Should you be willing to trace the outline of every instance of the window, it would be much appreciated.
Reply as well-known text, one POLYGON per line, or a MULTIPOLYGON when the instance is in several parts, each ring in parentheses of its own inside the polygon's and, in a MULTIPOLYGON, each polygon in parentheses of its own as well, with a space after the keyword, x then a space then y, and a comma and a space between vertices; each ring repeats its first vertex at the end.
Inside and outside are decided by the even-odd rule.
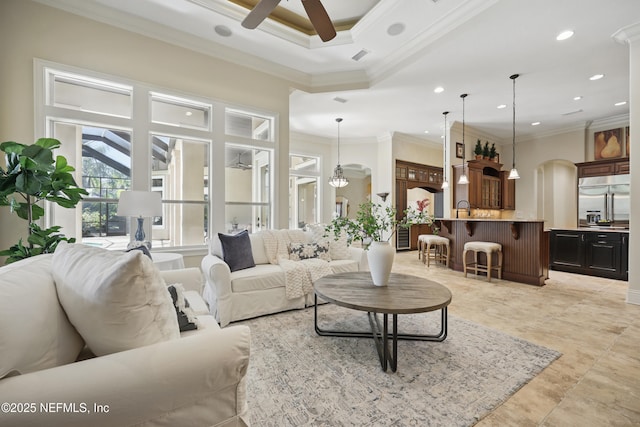
POLYGON ((264 117, 233 109, 227 109, 225 117, 225 129, 227 135, 243 137, 256 140, 273 141, 273 118, 264 117))
POLYGON ((318 196, 319 168, 319 158, 292 154, 289 158, 290 177, 289 178, 289 228, 304 228, 306 224, 319 223, 319 200, 318 196))
POLYGON ((116 215, 119 195, 124 190, 148 190, 162 193, 163 215, 145 221, 145 233, 152 241, 153 248, 203 246, 214 225, 222 231, 234 230, 234 224, 252 231, 272 226, 273 177, 271 171, 276 145, 276 115, 230 106, 223 102, 185 95, 116 77, 37 60, 36 100, 37 134, 54 137, 62 141, 62 146, 56 153, 64 156, 76 169, 76 181, 90 193, 75 210, 47 205, 46 225, 60 225, 64 234, 86 243, 111 249, 125 249, 137 224, 116 215), (212 193, 221 199, 224 190, 226 202, 226 217, 212 218, 212 193), (226 188, 221 174, 215 175, 218 181, 212 181, 213 171, 223 169, 226 173, 226 188), (213 155, 223 147, 234 161, 213 155), (133 108, 133 99, 148 101, 133 108), (224 130, 214 128, 213 123, 224 123, 224 130))
POLYGON ((203 244, 208 232, 208 206, 209 194, 208 181, 209 142, 165 135, 151 134, 152 162, 152 191, 157 191, 161 193, 163 201, 163 215, 153 219, 153 246, 190 246, 203 244))
POLYGON ((190 100, 159 93, 151 92, 151 119, 153 123, 186 128, 210 130, 211 105, 190 100))
POLYGON ((255 232, 264 229, 272 228, 272 194, 271 189, 272 185, 271 168, 272 150, 259 149, 250 147, 227 144, 225 158, 226 158, 225 175, 226 190, 225 225, 227 233, 234 233, 244 230, 255 232))

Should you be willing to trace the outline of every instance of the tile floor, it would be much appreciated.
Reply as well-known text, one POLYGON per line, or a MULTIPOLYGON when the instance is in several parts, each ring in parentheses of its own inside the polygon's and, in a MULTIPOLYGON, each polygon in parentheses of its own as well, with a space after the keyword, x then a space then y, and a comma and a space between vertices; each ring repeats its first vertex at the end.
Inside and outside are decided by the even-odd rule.
POLYGON ((427 267, 417 257, 417 251, 397 252, 394 264, 394 271, 426 277, 445 285, 452 291, 453 297, 449 313, 562 352, 562 356, 477 425, 482 427, 531 426, 640 426, 640 306, 626 303, 627 282, 552 271, 545 286, 539 287, 494 279, 489 284, 483 276, 464 278, 462 273, 447 269, 440 265, 427 267))

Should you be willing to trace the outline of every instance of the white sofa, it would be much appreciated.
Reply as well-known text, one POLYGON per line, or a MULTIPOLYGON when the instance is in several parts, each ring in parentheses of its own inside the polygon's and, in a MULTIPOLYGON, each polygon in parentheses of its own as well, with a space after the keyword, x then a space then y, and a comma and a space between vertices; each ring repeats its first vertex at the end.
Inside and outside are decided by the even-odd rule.
MULTIPOLYGON (((244 326, 220 329, 201 297, 203 283, 201 271, 196 268, 161 272, 167 284, 183 283, 185 295, 197 317, 198 329, 180 333, 175 339, 96 357, 85 349, 79 357, 85 341, 70 321, 60 302, 62 297, 52 275, 54 255, 42 255, 0 267, 0 402, 4 405, 0 414, 0 426, 34 426, 248 426, 245 377, 249 364, 250 330, 244 326)), ((104 269, 96 269, 95 275, 111 274, 104 269)), ((169 297, 170 309, 175 311, 169 297)))
MULTIPOLYGON (((203 296, 209 305, 211 312, 223 327, 232 322, 293 309, 298 309, 314 305, 313 291, 301 297, 287 299, 285 289, 285 274, 281 266, 270 262, 264 243, 265 231, 249 235, 255 267, 248 268, 232 272, 225 261, 217 235, 212 239, 209 246, 209 254, 203 258, 201 265, 206 281, 203 296)), ((347 247, 344 242, 347 255, 339 259, 331 259, 328 264, 333 273, 368 270, 368 266, 366 253, 362 248, 347 247)), ((320 240, 318 233, 305 232, 304 241, 309 242, 320 240)), ((329 239, 331 245, 342 243, 329 239)), ((283 231, 293 232, 291 230, 276 230, 276 232, 283 231)))

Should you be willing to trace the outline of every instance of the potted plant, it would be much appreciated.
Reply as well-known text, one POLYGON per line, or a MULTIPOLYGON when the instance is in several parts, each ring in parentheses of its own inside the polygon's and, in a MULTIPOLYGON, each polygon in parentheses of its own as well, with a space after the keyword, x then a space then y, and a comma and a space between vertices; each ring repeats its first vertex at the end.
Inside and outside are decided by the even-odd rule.
POLYGON ((495 143, 492 143, 492 144, 489 151, 489 156, 490 160, 492 160, 497 163, 497 152, 495 147, 495 143))
POLYGON ((6 170, 0 168, 0 206, 9 206, 11 211, 27 221, 28 237, 26 247, 21 239, 9 249, 0 251, 0 256, 7 256, 6 264, 40 254, 54 252, 60 241, 76 242, 74 238, 68 238, 58 233, 61 227, 55 226, 43 230, 35 221, 44 216, 44 208, 38 203, 46 200, 71 209, 88 193, 83 189, 78 187, 71 173, 75 170, 63 156, 53 157, 53 150, 61 146, 60 140, 49 138, 41 138, 31 145, 26 145, 11 141, 0 143, 0 151, 5 152, 6 170), (13 196, 20 196, 20 201, 13 196))
POLYGON ((485 160, 489 160, 490 156, 490 152, 489 143, 490 142, 486 141, 483 148, 482 153, 483 157, 485 160))
POLYGON ((482 147, 480 139, 478 139, 474 149, 474 152, 476 160, 478 160, 482 159, 483 150, 482 147))
POLYGON ((349 243, 353 241, 362 241, 368 257, 370 270, 374 284, 378 286, 386 286, 388 281, 395 253, 395 249, 388 243, 399 227, 407 228, 414 224, 426 224, 431 225, 435 218, 423 210, 418 210, 410 208, 404 211, 404 215, 401 220, 397 220, 397 212, 395 208, 374 203, 369 201, 361 204, 358 209, 355 219, 340 217, 334 218, 325 229, 325 235, 333 234, 337 240, 343 232, 347 234, 349 243))

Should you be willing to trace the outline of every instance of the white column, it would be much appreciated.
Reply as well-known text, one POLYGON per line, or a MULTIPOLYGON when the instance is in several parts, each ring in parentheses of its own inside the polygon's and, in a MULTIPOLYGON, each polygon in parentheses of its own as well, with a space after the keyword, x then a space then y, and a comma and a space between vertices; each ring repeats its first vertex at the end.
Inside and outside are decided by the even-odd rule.
POLYGON ((640 266, 631 261, 640 259, 640 234, 635 234, 635 230, 640 230, 640 172, 633 174, 633 170, 640 171, 640 163, 633 160, 638 157, 640 148, 639 138, 640 132, 640 22, 618 30, 613 36, 615 40, 629 46, 630 54, 630 69, 629 73, 630 89, 629 99, 630 111, 630 174, 631 185, 630 200, 629 267, 627 302, 640 305, 640 266))

